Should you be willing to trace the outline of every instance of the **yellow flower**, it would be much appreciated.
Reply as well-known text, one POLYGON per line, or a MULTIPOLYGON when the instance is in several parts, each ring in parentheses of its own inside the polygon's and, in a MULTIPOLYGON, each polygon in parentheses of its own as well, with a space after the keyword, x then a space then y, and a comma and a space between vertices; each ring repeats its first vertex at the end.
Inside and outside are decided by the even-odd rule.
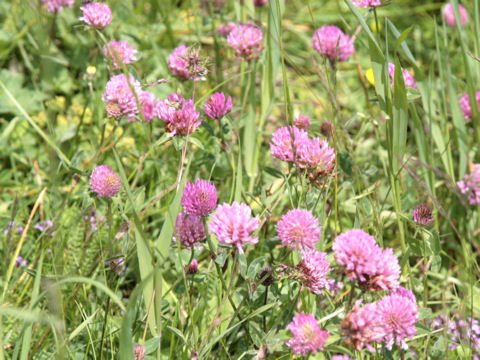
POLYGON ((372 68, 369 68, 366 73, 366 77, 369 83, 373 86, 375 85, 373 72, 372 68))
POLYGON ((43 112, 39 112, 36 116, 32 116, 32 119, 41 127, 45 126, 46 124, 47 118, 46 113, 42 111, 43 112))
POLYGON ((68 121, 66 117, 63 115, 59 115, 61 114, 57 115, 57 121, 58 125, 62 127, 66 127, 68 125, 68 121))
POLYGON ((94 76, 96 73, 96 67, 94 66, 88 66, 86 71, 89 76, 94 76))

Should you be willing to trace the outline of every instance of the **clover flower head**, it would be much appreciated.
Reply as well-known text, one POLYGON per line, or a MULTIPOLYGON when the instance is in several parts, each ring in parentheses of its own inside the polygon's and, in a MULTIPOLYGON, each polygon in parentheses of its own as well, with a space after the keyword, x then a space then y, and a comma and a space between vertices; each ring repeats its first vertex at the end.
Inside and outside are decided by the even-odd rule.
POLYGON ((188 248, 192 248, 193 245, 199 247, 201 246, 200 242, 206 239, 205 227, 201 217, 195 214, 187 214, 186 212, 182 212, 178 214, 176 219, 174 236, 176 240, 180 241, 182 244, 188 248))
POLYGON ((206 217, 214 210, 217 204, 217 194, 215 185, 207 181, 199 179, 195 183, 189 182, 186 183, 182 196, 181 203, 184 208, 186 213, 206 217))
POLYGON ((66 6, 67 7, 72 8, 75 2, 75 0, 42 0, 42 2, 46 4, 47 8, 47 11, 52 13, 57 12, 62 12, 66 6))
POLYGON ((415 325, 419 316, 417 304, 408 297, 403 296, 399 294, 392 294, 384 297, 380 300, 376 304, 379 315, 380 323, 384 331, 384 340, 388 349, 392 349, 393 343, 399 346, 404 350, 408 349, 405 339, 411 338, 415 335, 416 331, 415 325))
POLYGON ((296 248, 313 247, 315 243, 319 241, 321 232, 321 228, 318 223, 318 219, 316 219, 310 211, 301 209, 293 209, 284 214, 276 226, 278 238, 282 241, 282 245, 292 249, 296 248))
POLYGON ((111 169, 106 165, 100 165, 95 168, 92 172, 90 179, 90 185, 92 190, 100 197, 106 197, 111 198, 117 194, 121 187, 121 181, 119 176, 111 169))
POLYGON ((119 42, 112 40, 108 44, 103 46, 102 51, 105 57, 111 60, 115 69, 118 70, 122 70, 122 64, 125 65, 129 64, 137 60, 136 55, 138 51, 128 44, 127 40, 123 40, 119 42))
MULTIPOLYGON (((471 119, 472 117, 472 111, 471 107, 468 93, 464 93, 464 94, 459 100, 460 106, 463 113, 465 119, 471 119)), ((477 106, 478 107, 480 112, 480 91, 479 91, 475 94, 476 96, 476 100, 477 106)))
POLYGON ((97 2, 91 2, 79 8, 83 11, 83 16, 79 19, 86 23, 86 24, 99 30, 102 30, 110 24, 112 20, 112 15, 110 7, 106 4, 97 2))
POLYGON ((197 127, 201 124, 200 114, 197 111, 193 99, 186 100, 180 94, 172 93, 165 100, 159 103, 158 108, 158 115, 161 120, 165 122, 165 128, 169 137, 178 136, 183 136, 194 132, 197 127))
POLYGON ((331 25, 325 25, 315 31, 312 40, 312 48, 318 52, 323 56, 333 62, 336 61, 346 61, 355 51, 352 38, 342 32, 338 27, 331 25))
POLYGON ((261 29, 251 23, 239 23, 232 28, 227 37, 228 46, 233 49, 239 58, 245 61, 257 60, 263 48, 263 35, 261 29))
POLYGON ((247 205, 243 203, 233 202, 233 204, 224 203, 218 206, 215 213, 211 216, 211 220, 208 227, 209 231, 216 235, 218 242, 223 245, 232 245, 236 247, 240 253, 243 253, 243 246, 248 243, 254 244, 258 242, 258 238, 251 236, 251 233, 255 231, 259 228, 259 216, 253 217, 251 215, 251 208, 247 205))
POLYGON ((459 189, 462 194, 468 194, 468 200, 471 205, 480 205, 480 164, 475 164, 473 170, 470 174, 465 175, 463 182, 458 180, 457 185, 459 189))
POLYGON ((324 289, 329 289, 332 283, 332 281, 326 277, 331 270, 330 263, 326 260, 327 254, 323 252, 320 252, 313 248, 303 248, 301 252, 302 259, 296 268, 298 269, 300 279, 311 292, 315 294, 321 294, 324 289))
POLYGON ((293 337, 285 343, 292 349, 295 354, 307 355, 309 352, 316 353, 320 350, 323 351, 323 346, 329 336, 329 331, 321 330, 316 320, 312 314, 299 313, 301 314, 295 316, 292 321, 286 328, 292 332, 293 337))
MULTIPOLYGON (((456 27, 457 23, 456 22, 454 13, 453 6, 451 3, 447 3, 444 8, 444 13, 447 24, 451 27, 456 27)), ((468 13, 466 9, 463 5, 459 4, 458 3, 461 26, 463 26, 467 23, 468 19, 468 13)))
POLYGON ((232 110, 233 105, 232 104, 232 99, 230 95, 226 99, 223 92, 218 92, 211 95, 210 97, 206 102, 204 107, 204 111, 209 118, 214 119, 220 119, 224 117, 228 113, 232 110))

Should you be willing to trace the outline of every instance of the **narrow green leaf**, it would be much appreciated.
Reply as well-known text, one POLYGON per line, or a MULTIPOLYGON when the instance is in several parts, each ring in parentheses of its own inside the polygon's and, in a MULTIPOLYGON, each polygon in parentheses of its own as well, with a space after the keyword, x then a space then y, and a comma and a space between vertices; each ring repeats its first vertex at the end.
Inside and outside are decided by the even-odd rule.
POLYGON ((403 161, 403 157, 405 153, 407 137, 408 115, 408 108, 406 92, 401 65, 400 64, 397 56, 395 59, 395 66, 393 102, 392 114, 393 118, 391 119, 393 132, 392 141, 392 157, 393 171, 396 176, 401 166, 400 161, 403 161))

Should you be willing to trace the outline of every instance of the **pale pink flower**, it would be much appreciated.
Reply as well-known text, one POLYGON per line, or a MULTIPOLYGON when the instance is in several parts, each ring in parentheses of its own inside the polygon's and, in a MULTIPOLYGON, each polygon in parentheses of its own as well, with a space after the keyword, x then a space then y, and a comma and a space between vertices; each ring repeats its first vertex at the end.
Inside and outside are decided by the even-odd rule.
POLYGON ((92 190, 100 197, 106 197, 110 198, 117 194, 121 187, 121 181, 119 176, 112 170, 106 165, 100 165, 95 168, 92 172, 90 179, 90 185, 92 190))
POLYGON ((352 2, 355 6, 360 7, 366 8, 371 7, 377 7, 381 5, 381 0, 352 0, 352 2))
POLYGON ((272 141, 270 144, 270 149, 273 156, 281 160, 286 161, 292 162, 295 160, 295 156, 294 151, 297 152, 300 147, 304 144, 309 142, 308 135, 304 130, 299 129, 295 127, 281 127, 274 132, 272 136, 272 141))
POLYGON ((354 360, 352 359, 346 355, 333 355, 331 359, 332 360, 354 360))
POLYGON ((146 351, 145 346, 141 345, 135 345, 134 348, 134 356, 135 360, 143 360, 145 356, 146 351))
POLYGON ((295 118, 294 122, 294 126, 300 129, 307 131, 310 127, 310 119, 308 116, 301 114, 299 114, 297 118, 295 118))
POLYGON ((106 111, 111 116, 117 118, 123 115, 127 117, 129 122, 137 121, 136 116, 139 112, 137 105, 137 100, 130 87, 131 86, 134 90, 138 98, 142 92, 139 81, 138 83, 131 74, 128 82, 126 77, 123 73, 118 75, 114 76, 107 82, 105 91, 101 98, 106 104, 106 111))
POLYGON ((381 325, 381 320, 378 312, 376 308, 376 303, 369 303, 361 307, 361 301, 359 300, 355 304, 353 309, 346 315, 341 325, 343 337, 346 343, 352 345, 357 351, 361 351, 365 346, 371 351, 375 351, 371 343, 382 341, 385 331, 381 325))
POLYGON ((307 132, 294 126, 292 127, 282 127, 275 131, 272 136, 272 141, 270 145, 271 152, 273 156, 284 161, 295 162, 296 165, 302 169, 307 169, 314 170, 319 174, 325 174, 331 172, 335 166, 335 154, 334 149, 329 147, 327 141, 322 141, 318 138, 309 139, 307 132), (292 137, 294 140, 292 143, 292 137))
POLYGON ((169 56, 167 62, 169 68, 173 75, 183 80, 187 80, 189 76, 188 69, 188 62, 186 58, 189 48, 185 45, 181 45, 176 48, 173 51, 169 56))
POLYGON ((469 174, 465 175, 464 181, 458 181, 457 184, 461 193, 464 194, 468 194, 468 200, 471 205, 480 205, 480 164, 475 164, 473 171, 469 174))
POLYGON ((240 253, 243 253, 243 246, 248 243, 254 244, 258 242, 258 237, 251 237, 251 233, 255 231, 259 228, 259 216, 253 217, 251 215, 251 209, 247 204, 234 202, 232 205, 225 203, 218 206, 215 213, 211 216, 211 220, 208 227, 209 231, 216 235, 218 242, 223 245, 232 245, 236 247, 240 253))
POLYGON ((102 30, 110 24, 112 20, 112 15, 110 7, 106 4, 97 2, 91 2, 79 8, 83 11, 83 15, 80 19, 90 26, 91 26, 99 30, 102 30))
POLYGON ((377 268, 375 274, 369 275, 369 280, 367 286, 371 291, 396 289, 399 285, 398 281, 401 273, 401 269, 397 257, 393 254, 393 250, 390 248, 388 248, 383 250, 379 259, 377 259, 377 268))
POLYGON ((327 254, 323 252, 320 252, 313 248, 303 248, 301 252, 302 259, 296 268, 298 269, 300 279, 311 292, 317 294, 321 294, 324 289, 329 289, 332 282, 331 280, 327 278, 327 274, 331 271, 330 264, 326 259, 327 254))
POLYGON ((317 322, 312 314, 299 313, 301 314, 294 316, 293 321, 287 326, 287 330, 291 330, 293 337, 286 342, 287 346, 291 347, 294 353, 306 356, 310 351, 315 354, 320 350, 323 351, 323 347, 329 335, 328 331, 324 330, 321 330, 317 322))
POLYGON ((398 280, 400 276, 400 267, 398 263, 398 259, 393 255, 392 249, 382 250, 376 243, 374 237, 357 228, 338 235, 333 244, 332 248, 335 253, 335 259, 338 264, 346 269, 344 270, 351 280, 354 279, 360 282, 360 285, 364 286, 373 291, 394 289, 399 286, 398 280))
POLYGON ((257 60, 263 48, 263 35, 260 28, 250 23, 240 23, 235 25, 228 35, 227 40, 228 46, 233 49, 239 58, 245 61, 257 60))
POLYGON ((282 245, 290 248, 291 249, 309 247, 314 247, 314 244, 320 240, 321 228, 318 223, 318 219, 315 218, 310 211, 301 209, 293 209, 284 214, 276 226, 278 238, 282 241, 282 245))
POLYGON ((139 101, 142 111, 145 122, 151 122, 154 118, 158 117, 158 112, 159 100, 155 96, 155 95, 147 91, 142 91, 139 97, 139 101))
POLYGON ((187 182, 182 195, 181 203, 187 214, 194 214, 203 217, 207 217, 215 208, 217 204, 217 192, 214 184, 204 180, 199 179, 195 183, 187 182))
POLYGON ((42 0, 43 3, 46 3, 47 7, 47 11, 52 13, 55 12, 62 12, 66 6, 67 7, 72 8, 75 2, 75 0, 42 0))
POLYGON ((415 303, 416 303, 416 298, 413 292, 401 286, 398 287, 398 288, 389 292, 389 295, 397 295, 405 297, 411 301, 415 303))
POLYGON ((219 92, 212 94, 205 104, 204 111, 209 118, 214 119, 220 119, 224 117, 228 113, 232 110, 233 105, 232 104, 232 99, 230 95, 226 100, 224 92, 219 92))
POLYGON ((333 61, 346 61, 355 51, 352 38, 342 32, 338 27, 334 26, 325 25, 315 31, 312 40, 312 47, 323 56, 333 61), (338 46, 338 52, 336 51, 338 46))
MULTIPOLYGON (((455 19, 453 7, 451 3, 449 3, 445 5, 444 9, 444 13, 447 24, 451 27, 456 27, 456 21, 455 19)), ((463 26, 467 23, 468 19, 468 13, 465 7, 458 3, 461 26, 463 26)))
POLYGON ((202 246, 198 243, 206 239, 206 235, 205 231, 204 224, 201 217, 197 215, 191 214, 187 214, 186 212, 182 212, 177 215, 175 226, 175 231, 174 235, 176 240, 181 242, 185 247, 190 248, 193 246, 202 246))
MULTIPOLYGON (((460 106, 463 113, 465 119, 471 119, 472 115, 472 111, 471 107, 468 93, 464 93, 464 94, 459 100, 460 106)), ((475 94, 476 96, 476 100, 477 106, 478 107, 480 112, 480 91, 479 91, 475 94)))
POLYGON ((165 128, 168 134, 168 137, 179 136, 183 136, 194 132, 201 123, 200 115, 196 110, 193 99, 184 99, 181 95, 174 93, 168 96, 165 100, 159 103, 158 108, 158 115, 160 119, 166 123, 165 128))
POLYGON ((317 138, 313 138, 312 140, 304 141, 299 144, 297 158, 298 164, 300 168, 304 168, 315 169, 319 173, 326 174, 331 172, 335 166, 335 153, 333 148, 329 147, 328 141, 317 138))
POLYGON ((405 339, 411 338, 415 335, 416 331, 415 325, 419 318, 418 308, 415 301, 413 301, 408 297, 396 294, 386 296, 376 303, 377 311, 379 315, 380 323, 384 332, 384 340, 388 349, 391 349, 394 344, 398 345, 404 350, 408 349, 405 339))
POLYGON ((111 60, 115 69, 120 70, 122 69, 122 64, 126 65, 131 63, 137 60, 136 56, 137 52, 132 46, 128 44, 127 40, 123 40, 119 42, 113 40, 108 43, 108 47, 104 45, 102 51, 105 57, 111 60))
POLYGON ((18 267, 26 267, 28 264, 26 260, 21 256, 17 256, 16 260, 15 261, 15 266, 18 267))
POLYGON ((207 70, 206 66, 207 60, 201 57, 198 49, 184 45, 175 48, 168 58, 167 64, 173 75, 182 80, 190 80, 197 81, 206 79, 207 70))
MULTIPOLYGON (((418 87, 416 82, 415 80, 408 70, 404 69, 406 70, 403 70, 403 77, 405 85, 405 87, 416 88, 418 87)), ((388 63, 388 73, 392 80, 392 86, 394 86, 395 66, 393 63, 388 63)))

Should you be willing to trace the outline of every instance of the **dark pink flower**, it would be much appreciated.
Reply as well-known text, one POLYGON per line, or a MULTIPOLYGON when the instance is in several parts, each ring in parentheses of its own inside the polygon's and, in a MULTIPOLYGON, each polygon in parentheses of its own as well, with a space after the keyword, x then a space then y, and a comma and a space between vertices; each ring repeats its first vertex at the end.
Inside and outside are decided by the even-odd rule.
POLYGON ((207 217, 215 208, 217 204, 217 192, 214 184, 204 180, 198 180, 194 183, 190 182, 186 183, 182 196, 181 203, 187 214, 194 214, 203 217, 207 217))
POLYGON ((324 25, 314 33, 312 40, 312 47, 323 56, 333 61, 346 61, 355 51, 352 38, 342 32, 338 27, 334 26, 324 25), (337 45, 338 47, 338 54, 337 51, 337 45))
POLYGON ((250 23, 239 23, 231 30, 227 37, 228 46, 233 49, 239 58, 245 61, 257 60, 263 48, 263 35, 261 29, 250 23))
POLYGON ((223 92, 219 92, 212 94, 205 104, 204 109, 206 115, 212 119, 220 119, 224 117, 228 113, 232 110, 233 105, 232 104, 232 100, 230 96, 226 99, 223 92))
POLYGON ((253 0, 253 2, 254 6, 259 7, 263 7, 268 5, 269 4, 269 0, 253 0))
POLYGON ((137 51, 125 40, 119 42, 115 41, 111 41, 108 43, 108 47, 104 45, 102 51, 105 57, 111 59, 114 68, 118 70, 122 70, 122 64, 126 65, 138 59, 136 57, 137 51))
POLYGON ((290 248, 291 249, 309 247, 314 247, 314 244, 320 240, 321 228, 318 223, 318 219, 315 218, 309 210, 293 209, 284 214, 276 226, 278 238, 282 241, 282 245, 290 248))
POLYGON ((197 127, 201 124, 200 115, 196 110, 193 100, 191 99, 186 100, 181 95, 174 93, 168 96, 165 100, 159 103, 158 108, 158 115, 160 119, 166 123, 165 128, 169 137, 178 136, 183 136, 194 132, 197 127))
POLYGON ((185 269, 186 274, 196 274, 198 271, 198 261, 195 259, 193 259, 189 265, 187 263, 186 267, 186 271, 185 269))
POLYGON ((232 245, 236 246, 240 253, 244 253, 242 248, 246 243, 250 243, 254 244, 258 242, 258 237, 251 237, 251 233, 255 231, 259 228, 259 216, 253 217, 251 215, 251 209, 247 204, 234 202, 232 205, 225 203, 218 206, 215 213, 212 216, 208 227, 210 232, 216 235, 218 242, 223 245, 232 245))
POLYGON ((428 204, 420 204, 414 209, 413 214, 413 219, 416 223, 421 225, 426 226, 432 223, 433 221, 432 209, 431 208, 428 204))
POLYGON ((99 30, 102 30, 110 24, 112 20, 112 14, 110 9, 108 5, 103 3, 91 2, 79 8, 83 11, 83 15, 80 19, 89 25, 99 30))
POLYGON ((174 236, 175 240, 179 241, 188 248, 190 248, 193 246, 202 246, 198 243, 206 239, 206 235, 205 231, 204 224, 201 217, 197 215, 192 214, 188 214, 185 212, 181 212, 183 213, 178 214, 176 219, 174 236))
POLYGON ((119 176, 112 170, 106 165, 100 165, 95 168, 92 172, 90 179, 90 185, 92 190, 100 197, 106 197, 110 198, 114 196, 120 190, 121 186, 121 181, 119 176))
POLYGON ((291 331, 294 337, 286 342, 287 346, 291 347, 294 353, 306 356, 309 352, 316 353, 320 350, 323 351, 323 346, 329 336, 328 330, 321 330, 317 322, 312 314, 299 313, 301 314, 294 316, 293 321, 287 326, 287 330, 291 331))

